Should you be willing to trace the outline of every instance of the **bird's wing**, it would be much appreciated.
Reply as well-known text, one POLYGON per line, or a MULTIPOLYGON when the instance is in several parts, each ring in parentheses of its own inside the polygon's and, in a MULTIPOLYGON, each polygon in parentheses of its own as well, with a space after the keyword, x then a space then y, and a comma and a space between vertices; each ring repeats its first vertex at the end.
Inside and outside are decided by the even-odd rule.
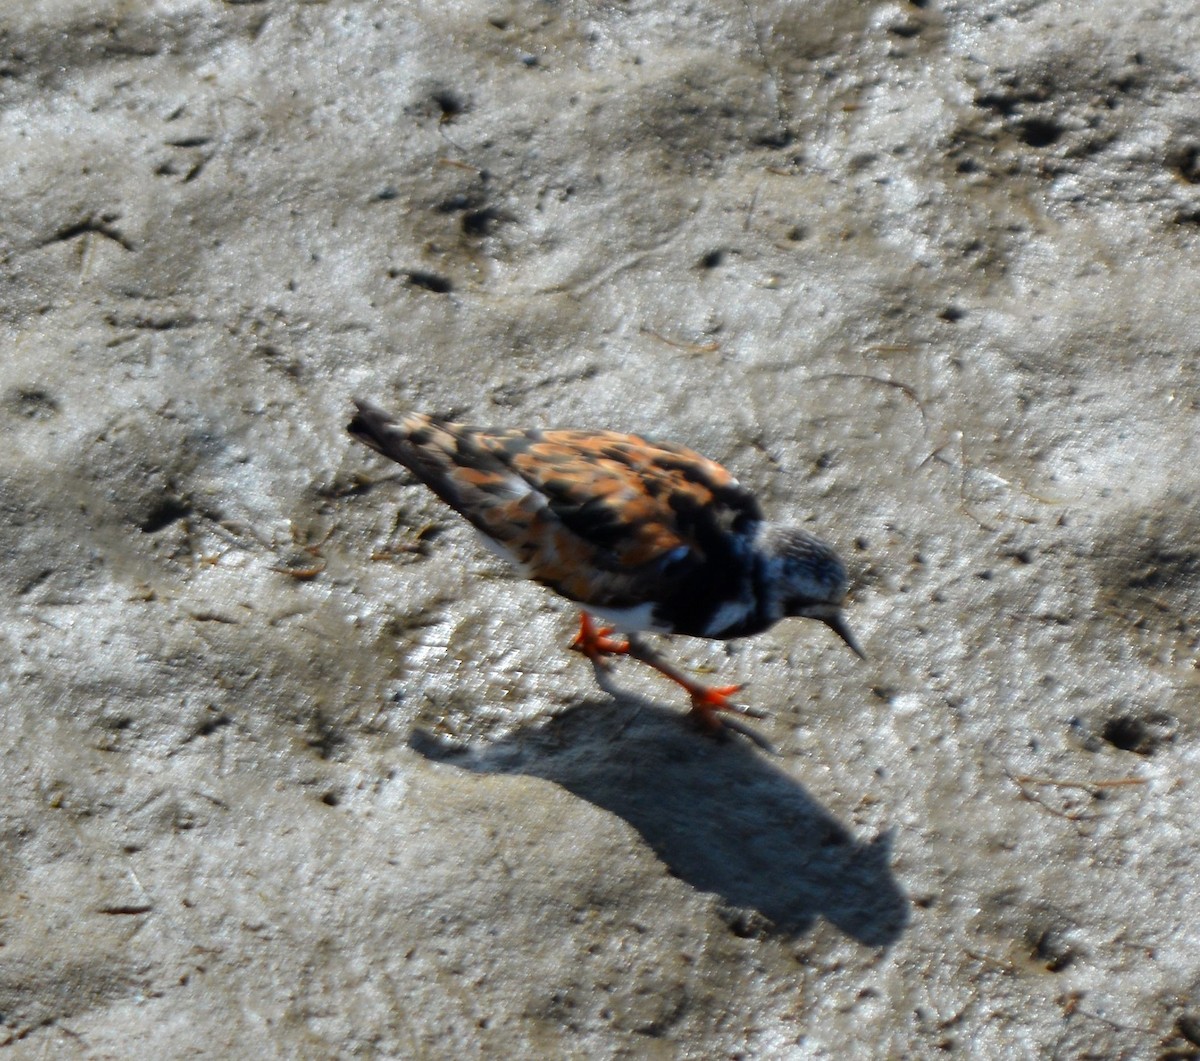
POLYGON ((726 535, 743 533, 762 517, 754 498, 720 465, 685 447, 612 432, 554 430, 480 433, 479 443, 546 498, 551 510, 575 534, 610 555, 610 566, 641 567, 685 547, 702 559, 726 535))

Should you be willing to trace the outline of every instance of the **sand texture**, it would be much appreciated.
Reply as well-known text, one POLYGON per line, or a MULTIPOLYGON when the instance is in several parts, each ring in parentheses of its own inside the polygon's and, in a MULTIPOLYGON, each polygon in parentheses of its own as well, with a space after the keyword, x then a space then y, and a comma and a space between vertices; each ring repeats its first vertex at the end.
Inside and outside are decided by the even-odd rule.
POLYGON ((1200 1058, 1200 10, 1194 1, 452 0, 5 2, 0 11, 0 1038, 3 1058, 1200 1058), (775 517, 801 523, 839 546, 855 579, 847 616, 871 658, 861 663, 822 625, 794 620, 730 645, 677 638, 659 647, 688 671, 745 683, 774 756, 744 739, 715 742, 686 724, 681 692, 627 660, 597 682, 586 660, 565 650, 577 620, 569 604, 510 574, 433 495, 344 434, 352 395, 489 424, 591 427, 650 433, 691 445, 727 465, 775 517))

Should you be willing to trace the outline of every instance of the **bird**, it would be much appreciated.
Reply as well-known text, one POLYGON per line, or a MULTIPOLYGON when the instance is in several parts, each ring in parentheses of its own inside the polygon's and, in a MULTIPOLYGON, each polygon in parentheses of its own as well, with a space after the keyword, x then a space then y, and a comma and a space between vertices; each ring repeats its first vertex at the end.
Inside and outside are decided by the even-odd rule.
POLYGON ((580 630, 570 645, 604 670, 617 655, 644 662, 683 688, 691 700, 690 716, 705 730, 717 734, 726 726, 745 732, 729 715, 763 716, 732 699, 741 685, 704 685, 669 664, 637 635, 647 633, 725 640, 761 633, 786 617, 812 618, 826 625, 860 658, 866 659, 841 611, 850 585, 845 565, 832 546, 801 528, 766 520, 757 499, 723 466, 682 445, 610 430, 484 429, 413 411, 392 414, 366 400, 354 399, 356 411, 347 428, 351 436, 404 467, 478 531, 484 543, 527 577, 581 606, 580 630))

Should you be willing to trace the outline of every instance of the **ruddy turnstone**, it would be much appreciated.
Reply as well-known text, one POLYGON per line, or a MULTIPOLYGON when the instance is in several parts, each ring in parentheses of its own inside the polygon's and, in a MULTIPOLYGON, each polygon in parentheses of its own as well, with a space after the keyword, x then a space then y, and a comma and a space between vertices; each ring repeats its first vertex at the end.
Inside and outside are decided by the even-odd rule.
POLYGON ((722 466, 683 446, 609 431, 481 429, 414 412, 395 416, 365 401, 356 400, 357 412, 348 428, 352 436, 405 467, 478 530, 491 548, 512 563, 519 572, 583 606, 579 632, 571 646, 602 667, 609 656, 624 654, 645 662, 688 691, 694 717, 710 731, 723 727, 718 712, 757 714, 729 700, 741 686, 704 686, 669 666, 634 635, 645 632, 725 639, 760 633, 785 617, 807 617, 826 623, 859 657, 864 657, 840 612, 848 584, 845 566, 832 548, 803 529, 765 521, 756 499, 722 466), (595 627, 589 613, 609 625, 595 627), (609 636, 619 629, 625 641, 609 636))

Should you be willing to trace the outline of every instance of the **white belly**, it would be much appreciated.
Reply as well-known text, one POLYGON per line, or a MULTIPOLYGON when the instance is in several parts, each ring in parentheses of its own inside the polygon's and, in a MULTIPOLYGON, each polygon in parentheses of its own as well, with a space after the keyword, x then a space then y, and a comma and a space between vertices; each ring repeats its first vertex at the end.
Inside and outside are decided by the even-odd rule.
POLYGON ((654 633, 671 633, 670 629, 653 621, 653 604, 648 602, 633 607, 618 609, 603 608, 581 605, 585 611, 621 631, 627 633, 649 632, 654 633))

